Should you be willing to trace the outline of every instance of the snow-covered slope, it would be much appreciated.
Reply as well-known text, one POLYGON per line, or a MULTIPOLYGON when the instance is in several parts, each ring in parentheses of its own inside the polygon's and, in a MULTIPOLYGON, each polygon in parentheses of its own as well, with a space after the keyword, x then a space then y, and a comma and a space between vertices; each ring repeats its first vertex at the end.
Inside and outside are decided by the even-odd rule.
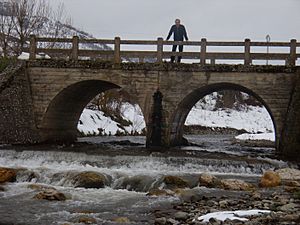
POLYGON ((105 135, 128 134, 141 134, 145 126, 144 118, 140 109, 139 105, 132 105, 128 103, 124 103, 122 107, 122 112, 123 112, 121 116, 126 120, 132 121, 130 126, 122 126, 115 121, 110 118, 105 116, 103 112, 97 110, 85 109, 83 111, 78 124, 78 130, 84 135, 105 135))
POLYGON ((250 106, 239 111, 232 109, 221 109, 214 111, 197 107, 193 107, 186 120, 185 125, 199 125, 209 127, 234 128, 239 130, 243 129, 250 133, 269 133, 274 132, 273 122, 266 109, 262 107, 254 106, 250 106))
MULTIPOLYGON (((213 111, 207 109, 203 109, 197 105, 191 111, 186 121, 185 125, 198 125, 210 127, 221 127, 228 128, 243 129, 252 134, 240 136, 239 139, 259 139, 274 140, 275 137, 273 123, 266 109, 262 107, 257 107, 251 106, 246 109, 239 111, 231 109, 213 111), (257 137, 253 134, 259 134, 257 137)), ((145 122, 141 110, 137 105, 133 105, 126 103, 123 107, 123 118, 131 121, 132 125, 125 127, 125 130, 121 128, 119 124, 114 121, 109 117, 104 116, 103 112, 95 110, 85 109, 82 114, 78 126, 78 130, 85 135, 114 135, 118 133, 128 134, 135 133, 141 133, 145 126, 145 122)))
POLYGON ((273 133, 268 133, 254 134, 250 134, 246 133, 236 136, 235 138, 239 140, 264 140, 273 141, 274 143, 275 139, 275 133, 271 132, 273 133))

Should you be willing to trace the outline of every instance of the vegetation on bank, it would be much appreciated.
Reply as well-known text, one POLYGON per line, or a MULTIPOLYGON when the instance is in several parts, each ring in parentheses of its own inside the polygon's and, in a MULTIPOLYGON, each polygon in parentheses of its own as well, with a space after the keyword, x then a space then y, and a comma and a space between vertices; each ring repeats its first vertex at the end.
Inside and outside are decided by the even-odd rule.
POLYGON ((2 73, 9 64, 13 61, 14 61, 14 60, 6 58, 2 58, 1 56, 0 61, 0 73, 2 73))

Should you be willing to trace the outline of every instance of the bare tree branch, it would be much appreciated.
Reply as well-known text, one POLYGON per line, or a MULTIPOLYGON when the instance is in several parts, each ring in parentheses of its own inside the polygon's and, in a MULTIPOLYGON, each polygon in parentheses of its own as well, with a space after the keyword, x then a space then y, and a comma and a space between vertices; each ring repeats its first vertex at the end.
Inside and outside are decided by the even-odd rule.
POLYGON ((11 12, 10 13, 10 9, 7 4, 2 3, 1 8, 0 23, 0 47, 2 48, 2 52, 4 57, 8 57, 10 50, 10 43, 12 40, 11 36, 14 26, 13 22, 9 16, 11 12))
MULTIPOLYGON (((70 33, 67 25, 71 25, 71 18, 66 16, 65 8, 63 2, 58 5, 57 9, 53 10, 50 8, 49 1, 43 0, 7 0, 7 2, 1 4, 2 8, 1 7, 0 24, 0 47, 2 48, 3 56, 14 55, 20 55, 27 46, 30 35, 34 34, 40 36, 46 36, 54 38, 65 37, 70 33)), ((60 43, 44 43, 43 48, 63 47, 60 43)))
POLYGON ((19 39, 19 45, 17 50, 19 55, 23 51, 26 41, 31 34, 39 34, 39 32, 43 27, 43 25, 50 14, 50 8, 48 3, 44 0, 10 0, 11 8, 12 12, 11 15, 11 19, 14 25, 14 30, 16 34, 19 39))

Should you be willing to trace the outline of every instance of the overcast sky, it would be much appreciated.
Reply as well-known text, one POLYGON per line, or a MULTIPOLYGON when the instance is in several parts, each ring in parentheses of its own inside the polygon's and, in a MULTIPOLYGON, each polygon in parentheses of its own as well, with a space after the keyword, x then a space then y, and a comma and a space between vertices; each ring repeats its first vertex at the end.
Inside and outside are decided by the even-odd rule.
POLYGON ((254 40, 264 40, 267 34, 271 35, 271 40, 276 41, 287 41, 293 38, 300 40, 300 0, 180 0, 77 0, 48 0, 54 5, 59 1, 64 3, 68 14, 72 17, 74 26, 90 33, 98 38, 111 38, 118 36, 124 39, 155 39, 158 37, 166 37, 170 27, 174 22, 175 18, 180 18, 182 22, 186 27, 190 40, 200 40, 203 36, 210 40, 243 40, 247 38, 254 40))

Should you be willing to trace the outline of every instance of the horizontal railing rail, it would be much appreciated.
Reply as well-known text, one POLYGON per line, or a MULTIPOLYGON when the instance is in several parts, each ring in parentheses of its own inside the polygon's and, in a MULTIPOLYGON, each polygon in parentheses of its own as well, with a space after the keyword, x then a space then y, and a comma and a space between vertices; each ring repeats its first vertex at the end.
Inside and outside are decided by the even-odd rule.
POLYGON ((30 60, 35 60, 37 54, 43 53, 48 55, 52 58, 63 58, 72 60, 87 59, 99 59, 111 60, 115 63, 120 63, 123 61, 133 61, 137 58, 139 62, 147 61, 160 63, 172 56, 188 59, 196 60, 203 65, 207 64, 208 59, 211 64, 215 64, 217 60, 240 60, 244 62, 244 66, 252 64, 253 60, 266 60, 267 62, 271 60, 284 60, 287 66, 295 66, 298 58, 300 58, 300 53, 296 52, 298 47, 300 50, 300 43, 293 39, 288 42, 253 42, 249 39, 245 39, 243 42, 239 41, 235 42, 229 41, 208 41, 204 38, 199 41, 166 41, 161 38, 154 40, 121 40, 118 36, 114 40, 108 39, 80 39, 76 35, 72 38, 53 38, 37 37, 33 35, 30 38, 30 44, 28 49, 30 56, 30 60), (180 45, 193 47, 198 50, 179 52, 165 51, 163 47, 172 45, 180 45), (124 46, 139 46, 138 50, 121 50, 124 46), (227 47, 227 51, 209 51, 210 47, 217 48, 227 47), (90 44, 97 45, 99 49, 87 48, 82 46, 90 44), (234 47, 242 47, 243 50, 239 52, 232 52, 234 47), (148 46, 154 46, 156 50, 144 50, 148 46), (104 48, 98 45, 111 45, 111 48, 104 48), (278 51, 278 48, 286 48, 286 52, 278 51), (276 52, 270 52, 270 47, 275 48, 276 52), (261 51, 257 52, 258 48, 261 51))

